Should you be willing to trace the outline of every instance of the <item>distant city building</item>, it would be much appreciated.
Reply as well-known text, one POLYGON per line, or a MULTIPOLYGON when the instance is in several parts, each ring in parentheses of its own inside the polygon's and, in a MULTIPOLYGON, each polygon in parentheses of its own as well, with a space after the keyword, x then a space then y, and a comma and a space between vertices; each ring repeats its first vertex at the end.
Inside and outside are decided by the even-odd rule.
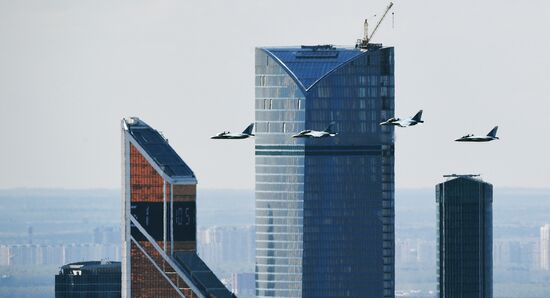
POLYGON ((544 224, 540 229, 540 268, 543 270, 550 270, 550 224, 544 224))
POLYGON ((502 239, 494 240, 493 249, 493 268, 495 269, 507 271, 523 271, 540 270, 540 261, 539 243, 538 238, 534 238, 522 237, 523 238, 507 239, 502 239))
POLYGON ((409 239, 402 240, 396 241, 396 261, 402 266, 417 266, 416 262, 418 258, 416 241, 409 239))
POLYGON ((115 244, 71 243, 73 244, 60 244, 56 245, 40 244, 22 244, 4 245, 0 246, 0 265, 4 264, 7 266, 28 266, 51 265, 60 266, 67 263, 77 262, 92 259, 99 259, 120 260, 120 244, 115 244))
POLYGON ((193 172, 172 148, 162 134, 136 117, 122 120, 123 159, 122 230, 122 297, 213 297, 220 298, 233 296, 198 256, 196 252, 196 188, 197 180, 193 172))
POLYGON ((93 298, 116 298, 121 297, 121 266, 120 262, 99 261, 89 261, 85 262, 72 263, 62 266, 59 272, 55 277, 55 298, 76 298, 80 297, 93 298))
POLYGON ((9 266, 10 264, 10 250, 9 246, 4 245, 0 245, 0 266, 9 266))
POLYGON ((98 227, 94 229, 93 234, 93 242, 99 244, 116 244, 120 243, 120 230, 113 227, 98 227))
POLYGON ((472 175, 450 175, 448 180, 436 186, 438 241, 438 290, 440 298, 461 297, 476 298, 492 298, 492 216, 493 186, 472 175))
POLYGON ((535 251, 536 247, 535 242, 524 239, 522 240, 494 240, 493 251, 493 262, 494 260, 493 268, 497 268, 503 270, 526 270, 537 269, 538 264, 534 264, 536 259, 535 251))
POLYGON ((423 240, 425 241, 418 241, 417 248, 417 260, 419 265, 424 266, 431 267, 435 267, 436 263, 435 265, 434 261, 436 258, 436 245, 431 241, 427 241, 423 240))
POLYGON ((409 270, 418 270, 422 269, 433 268, 436 266, 435 262, 436 250, 435 243, 432 241, 415 238, 408 238, 404 239, 396 239, 396 266, 398 269, 409 270))
POLYGON ((9 255, 10 261, 9 259, 10 266, 17 265, 27 266, 30 265, 38 265, 39 261, 39 251, 40 247, 39 245, 23 244, 18 244, 16 245, 11 245, 9 255))
POLYGON ((222 262, 229 261, 235 263, 253 263, 255 256, 255 231, 253 226, 231 227, 220 227, 216 226, 205 229, 199 229, 198 236, 199 255, 206 263, 213 264, 218 264, 222 262))
MULTIPOLYGON (((109 228, 94 230, 94 243, 79 243, 57 244, 31 244, 32 241, 27 241, 29 244, 20 244, 4 245, 0 250, 0 264, 3 262, 10 266, 28 266, 51 265, 60 266, 64 264, 83 261, 93 259, 106 259, 116 261, 120 260, 120 233, 117 229, 109 228), (98 239, 97 235, 102 235, 101 241, 95 241, 98 239)), ((32 229, 28 228, 28 235, 32 234, 32 229)))
POLYGON ((521 243, 518 241, 513 241, 509 242, 509 259, 510 263, 517 265, 521 264, 522 260, 522 250, 521 243))
POLYGON ((33 227, 31 226, 29 226, 27 230, 28 236, 28 244, 32 244, 33 240, 33 227))
POLYGON ((241 297, 255 297, 255 273, 233 273, 231 283, 232 284, 233 292, 241 297))
POLYGON ((330 45, 256 49, 255 83, 256 137, 255 147, 256 163, 256 297, 394 297, 394 128, 378 124, 394 116, 394 52, 392 47, 373 45, 367 49, 334 47, 330 45), (336 136, 321 138, 292 138, 302 130, 324 131, 330 125, 336 136))
POLYGON ((63 252, 62 250, 63 255, 62 255, 64 263, 74 262, 78 262, 93 259, 107 259, 111 260, 116 261, 120 260, 120 244, 105 244, 83 243, 73 243, 73 244, 62 245, 63 252))

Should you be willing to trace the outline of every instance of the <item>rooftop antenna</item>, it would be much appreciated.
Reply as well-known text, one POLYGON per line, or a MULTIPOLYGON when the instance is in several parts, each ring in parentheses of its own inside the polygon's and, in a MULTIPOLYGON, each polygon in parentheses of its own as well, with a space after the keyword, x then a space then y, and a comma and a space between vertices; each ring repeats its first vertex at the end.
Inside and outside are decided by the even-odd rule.
POLYGON ((478 174, 451 174, 447 175, 443 175, 444 178, 452 178, 467 177, 472 178, 476 177, 480 177, 482 175, 478 174))
POLYGON ((363 39, 359 39, 356 44, 356 48, 367 49, 369 44, 380 25, 389 11, 392 7, 394 2, 390 2, 385 11, 373 30, 369 36, 368 29, 368 21, 369 20, 365 19, 364 26, 364 35, 363 39))

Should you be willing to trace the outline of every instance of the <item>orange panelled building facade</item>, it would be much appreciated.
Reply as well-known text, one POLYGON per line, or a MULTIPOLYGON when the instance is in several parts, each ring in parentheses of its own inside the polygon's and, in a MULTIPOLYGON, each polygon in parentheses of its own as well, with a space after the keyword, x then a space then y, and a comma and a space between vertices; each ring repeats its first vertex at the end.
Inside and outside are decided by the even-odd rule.
POLYGON ((196 187, 197 181, 193 172, 169 145, 167 140, 157 131, 138 118, 131 118, 122 120, 123 189, 122 232, 123 251, 122 256, 122 297, 235 297, 217 278, 198 256, 196 252, 196 187))

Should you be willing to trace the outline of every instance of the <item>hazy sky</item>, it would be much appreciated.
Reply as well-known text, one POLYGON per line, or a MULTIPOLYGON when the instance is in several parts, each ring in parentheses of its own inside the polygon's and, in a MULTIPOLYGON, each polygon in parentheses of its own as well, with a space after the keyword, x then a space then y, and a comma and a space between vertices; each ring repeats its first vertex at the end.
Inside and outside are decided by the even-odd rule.
MULTIPOLYGON (((387 1, 297 1, 293 0, 203 1, 23 1, 0 0, 0 187, 117 188, 120 184, 120 118, 127 116, 138 116, 165 134, 174 148, 192 168, 204 188, 254 188, 254 141, 250 140, 231 142, 210 140, 209 136, 223 130, 240 131, 254 119, 254 47, 259 46, 321 44, 352 45, 362 34, 363 18, 382 13, 387 1)), ((374 39, 395 48, 396 78, 396 115, 409 117, 422 107, 426 124, 396 131, 396 187, 431 187, 442 180, 441 175, 449 173, 479 173, 497 187, 550 187, 549 95, 550 91, 550 1, 435 1, 396 1, 393 29, 390 14, 374 39), (456 143, 452 140, 467 133, 484 134, 498 124, 500 141, 483 144, 456 143)))

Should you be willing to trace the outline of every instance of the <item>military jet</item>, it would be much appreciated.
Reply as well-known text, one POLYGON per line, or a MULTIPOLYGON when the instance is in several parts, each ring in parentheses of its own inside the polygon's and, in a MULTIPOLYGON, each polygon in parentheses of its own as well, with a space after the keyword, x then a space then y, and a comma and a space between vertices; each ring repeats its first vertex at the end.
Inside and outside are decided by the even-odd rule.
POLYGON ((380 125, 392 125, 396 126, 403 127, 413 126, 419 123, 423 123, 425 122, 421 119, 423 111, 424 110, 420 110, 416 115, 411 118, 402 119, 398 118, 391 118, 385 121, 380 123, 380 125))
POLYGON ((217 134, 217 135, 211 137, 211 139, 245 139, 255 135, 252 132, 254 124, 255 123, 251 123, 242 133, 231 133, 227 131, 222 132, 217 134))
POLYGON ((316 138, 333 137, 337 135, 337 133, 333 131, 334 122, 331 122, 327 128, 323 131, 308 130, 304 130, 292 136, 294 138, 316 138))
POLYGON ((496 126, 485 136, 476 136, 472 134, 466 135, 460 138, 455 140, 455 141, 460 142, 486 142, 500 139, 496 136, 498 126, 496 126))

